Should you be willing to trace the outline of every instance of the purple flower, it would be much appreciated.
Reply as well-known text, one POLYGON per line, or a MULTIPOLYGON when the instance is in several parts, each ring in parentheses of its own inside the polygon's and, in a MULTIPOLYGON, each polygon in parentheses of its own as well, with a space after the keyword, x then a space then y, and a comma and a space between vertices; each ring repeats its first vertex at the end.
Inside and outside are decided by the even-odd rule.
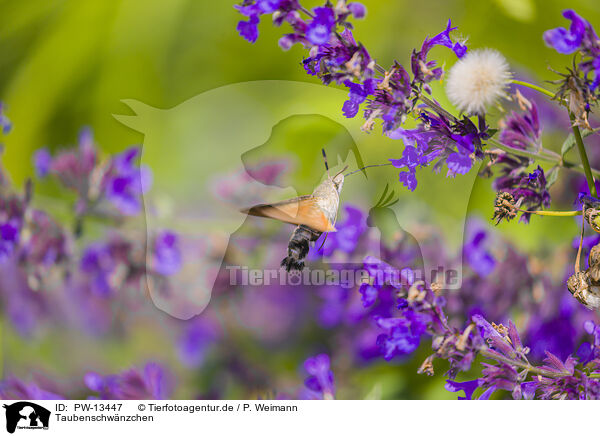
MULTIPOLYGON (((499 168, 499 175, 493 183, 493 188, 498 191, 510 193, 521 207, 530 210, 537 210, 550 205, 550 197, 544 172, 540 166, 530 174, 527 169, 533 162, 531 159, 507 152, 501 151, 493 162, 493 166, 499 168)), ((501 123, 502 128, 499 139, 502 144, 518 150, 528 150, 536 153, 541 145, 541 130, 539 122, 537 108, 534 103, 530 103, 527 110, 521 113, 514 112, 501 123)), ((520 220, 528 223, 531 214, 523 213, 520 220)))
POLYGON ((90 285, 92 290, 96 295, 106 297, 113 293, 113 286, 111 283, 111 278, 116 268, 117 263, 113 256, 109 245, 100 243, 95 243, 88 246, 83 253, 81 258, 80 267, 83 272, 89 276, 91 281, 90 285))
POLYGON ((422 325, 418 325, 419 329, 417 332, 413 331, 409 322, 401 318, 392 318, 388 319, 381 319, 377 320, 378 326, 389 330, 387 333, 381 334, 377 337, 377 343, 383 355, 385 360, 390 360, 396 356, 400 356, 412 353, 419 347, 421 335, 419 331, 422 325))
MULTIPOLYGON (((446 29, 432 38, 426 38, 423 43, 419 52, 413 50, 411 57, 411 65, 415 83, 425 85, 433 80, 440 80, 443 75, 443 69, 436 66, 436 61, 427 61, 427 56, 431 48, 437 45, 441 45, 446 47, 452 49, 458 58, 463 57, 467 50, 466 46, 458 42, 453 43, 450 37, 450 32, 456 29, 456 27, 451 27, 451 20, 448 20, 446 29)), ((429 93, 430 88, 426 88, 429 93)))
POLYGON ((389 132, 399 128, 405 121, 413 106, 413 91, 410 76, 403 66, 395 62, 389 72, 387 72, 384 79, 377 79, 378 83, 377 88, 369 100, 364 115, 366 121, 362 128, 363 130, 368 131, 372 130, 375 120, 379 119, 383 121, 383 132, 387 134, 389 132))
POLYGON ((399 173, 399 180, 405 187, 411 191, 413 191, 416 189, 418 182, 416 178, 416 173, 413 169, 408 171, 399 173))
POLYGON ((454 152, 447 157, 446 162, 448 168, 448 172, 447 176, 458 174, 467 174, 471 169, 473 164, 471 158, 467 155, 462 154, 460 153, 454 152))
POLYGON ((342 110, 345 117, 348 118, 354 118, 358 112, 361 103, 365 101, 368 96, 374 92, 375 88, 375 81, 372 79, 368 79, 362 84, 357 84, 347 80, 343 83, 350 89, 349 100, 344 102, 342 110))
POLYGON ((394 133, 404 139, 405 145, 402 158, 398 159, 389 159, 389 160, 395 168, 403 169, 406 168, 406 171, 400 172, 399 177, 400 182, 406 186, 410 191, 414 191, 417 187, 416 170, 419 166, 427 166, 430 162, 429 158, 425 153, 428 147, 426 143, 413 136, 411 131, 399 130, 394 133), (414 146, 407 143, 412 140, 416 142, 414 146))
MULTIPOLYGON (((477 246, 478 256, 483 256, 483 265, 472 264, 468 257, 467 247, 463 248, 463 261, 471 266, 472 274, 464 273, 460 292, 449 292, 447 296, 448 303, 446 307, 446 312, 454 321, 456 326, 460 326, 475 314, 479 314, 489 319, 503 320, 510 313, 518 308, 526 313, 536 312, 540 310, 539 304, 536 304, 531 291, 536 281, 530 272, 528 266, 528 258, 519 253, 512 245, 504 241, 489 229, 476 226, 471 227, 472 219, 468 219, 465 235, 465 242, 475 239, 479 229, 485 231, 486 236, 477 246), (485 253, 492 255, 493 267, 488 275, 480 275, 487 272, 492 263, 485 259, 485 253), (497 259, 492 253, 506 253, 497 259), (493 246, 493 252, 489 251, 493 246)), ((562 293, 563 289, 558 289, 546 283, 543 287, 548 291, 562 293)), ((555 301, 558 296, 553 293, 546 298, 548 302, 555 301)), ((476 255, 472 262, 478 261, 476 255)))
POLYGON ((258 35, 258 25, 260 21, 260 16, 264 14, 272 14, 277 12, 281 18, 274 21, 278 26, 286 17, 289 13, 299 8, 298 0, 244 0, 241 5, 233 5, 242 15, 248 17, 248 21, 239 21, 237 25, 237 30, 243 38, 252 43, 256 42, 258 35))
POLYGON ((36 173, 37 177, 44 178, 49 172, 51 168, 52 160, 51 154, 49 152, 46 148, 38 149, 34 154, 34 166, 36 173))
MULTIPOLYGON (((246 166, 246 173, 254 179, 266 185, 273 185, 279 183, 282 176, 289 170, 290 164, 287 160, 269 160, 268 161, 264 161, 257 165, 253 166, 246 166)), ((246 183, 245 179, 244 181, 240 181, 240 183, 246 183)))
POLYGON ((470 267, 478 274, 483 277, 488 276, 494 269, 496 262, 494 258, 488 251, 490 246, 488 233, 480 221, 473 219, 469 219, 467 223, 466 236, 466 241, 463 247, 463 253, 470 267))
POLYGON ((142 371, 135 368, 125 371, 119 374, 103 376, 95 372, 89 372, 85 374, 84 381, 87 387, 91 390, 97 393, 97 397, 91 397, 106 400, 135 400, 152 399, 161 400, 168 399, 172 390, 170 376, 165 369, 156 363, 147 363, 142 371))
POLYGON ((4 223, 0 223, 0 263, 7 258, 11 256, 15 249, 19 241, 20 226, 16 219, 4 223))
POLYGON ((31 210, 28 225, 28 237, 21 246, 19 257, 21 261, 28 263, 33 270, 38 268, 42 270, 65 260, 69 254, 67 235, 63 228, 56 223, 49 215, 42 211, 38 210, 31 210))
POLYGON ((341 287, 337 286, 324 286, 319 289, 319 295, 323 300, 318 313, 318 321, 320 326, 327 329, 335 327, 342 323, 347 313, 348 299, 348 291, 341 287))
POLYGON ((335 15, 333 10, 329 7, 319 7, 314 9, 314 17, 311 22, 310 22, 306 31, 306 37, 313 45, 324 45, 329 42, 331 35, 335 25, 335 15))
POLYGON ((471 400, 475 391, 481 384, 481 380, 476 379, 471 381, 459 382, 452 380, 446 380, 445 389, 451 392, 458 392, 462 390, 466 397, 458 397, 459 400, 471 400))
POLYGON ((502 120, 500 124, 501 128, 499 141, 506 146, 522 150, 528 150, 534 152, 538 151, 541 146, 541 137, 542 131, 539 120, 537 106, 535 103, 531 102, 526 110, 519 112, 513 111, 509 116, 502 120))
POLYGON ((415 140, 415 146, 406 145, 403 151, 403 155, 401 159, 389 159, 393 166, 400 169, 405 168, 412 172, 419 166, 426 166, 429 162, 429 158, 424 154, 427 150, 427 144, 419 140, 412 136, 406 135, 405 138, 409 139, 405 143, 412 139, 415 140))
POLYGON ((64 400, 65 398, 58 394, 45 389, 34 382, 26 382, 13 376, 10 376, 0 382, 0 399, 7 400, 64 400))
POLYGON ((140 152, 139 147, 132 147, 113 157, 111 168, 106 175, 104 182, 106 198, 124 215, 136 215, 141 211, 142 207, 141 195, 149 189, 152 183, 152 175, 150 169, 144 166, 139 167, 134 163, 140 152))
MULTIPOLYGON (((400 288, 402 284, 401 280, 404 278, 397 269, 385 262, 372 256, 366 256, 363 265, 368 274, 373 280, 373 286, 379 289, 384 285, 388 284, 396 288, 400 288)), ((409 285, 413 283, 408 283, 409 285)))
POLYGON ((378 294, 378 289, 370 284, 366 283, 362 283, 359 288, 359 291, 361 295, 361 300, 365 308, 372 306, 375 302, 377 298, 378 294))
POLYGON ((565 360, 575 349, 577 337, 577 332, 572 324, 571 317, 564 314, 560 314, 550 319, 540 319, 540 316, 534 316, 530 322, 527 329, 527 343, 531 349, 530 354, 532 358, 542 359, 546 352, 550 352, 565 360))
POLYGON ((6 116, 5 112, 6 108, 4 104, 5 103, 0 102, 0 126, 4 135, 9 134, 12 128, 12 124, 8 117, 6 116))
POLYGON ((204 312, 201 317, 188 321, 184 330, 177 342, 177 350, 179 358, 187 367, 198 367, 203 363, 210 347, 220 338, 221 334, 219 327, 215 320, 204 312))
POLYGON ((57 176, 64 186, 77 192, 81 197, 85 198, 88 194, 91 174, 97 163, 97 154, 90 129, 84 129, 80 132, 79 139, 79 145, 77 150, 73 150, 63 151, 57 154, 51 161, 49 172, 57 176))
MULTIPOLYGON (((516 347, 521 347, 521 341, 517 334, 515 338, 514 343, 508 336, 504 336, 499 333, 494 326, 487 321, 482 315, 474 315, 471 320, 479 327, 483 337, 488 343, 490 347, 507 357, 512 358, 517 355, 516 347)), ((516 330, 511 322, 512 327, 511 332, 516 333, 516 330)))
POLYGON ((549 30, 544 33, 544 40, 548 46, 552 47, 560 53, 563 54, 571 54, 578 50, 582 43, 584 37, 586 33, 586 29, 590 24, 572 10, 568 9, 568 10, 563 11, 563 16, 567 19, 571 21, 571 25, 568 30, 562 27, 549 30))
POLYGON ((3 312, 12 325, 16 332, 23 337, 30 337, 49 319, 50 309, 54 306, 48 302, 48 293, 32 290, 28 282, 28 276, 23 271, 18 262, 19 260, 17 256, 13 256, 0 264, 0 297, 2 301, 3 312))
POLYGON ((366 9, 364 5, 360 3, 356 2, 351 2, 346 5, 346 6, 350 12, 354 17, 355 18, 360 19, 365 17, 366 13, 366 9))
MULTIPOLYGON (((526 111, 521 112, 515 112, 500 122, 501 128, 499 137, 499 141, 506 146, 519 150, 528 150, 532 152, 537 152, 541 145, 541 130, 538 117, 537 106, 532 102, 526 111)), ((499 175, 493 184, 494 189, 500 191, 519 183, 527 171, 527 167, 534 163, 531 159, 504 151, 500 151, 493 163, 494 167, 499 168, 499 175)))
POLYGON ((318 75, 324 84, 328 84, 332 82, 340 84, 347 80, 354 81, 358 78, 361 82, 366 79, 374 77, 374 63, 364 46, 357 44, 350 29, 345 29, 340 35, 340 39, 334 38, 331 43, 313 47, 309 53, 309 57, 303 60, 303 66, 308 75, 318 75))
POLYGON ((326 354, 320 354, 313 357, 309 357, 304 363, 304 369, 309 375, 304 382, 305 386, 310 390, 320 395, 322 399, 333 399, 335 395, 335 386, 334 375, 330 367, 330 357, 326 354))
MULTIPOLYGON (((345 220, 335 225, 338 231, 327 234, 325 241, 318 253, 326 257, 330 256, 337 250, 350 254, 354 252, 358 244, 360 238, 367 228, 366 221, 366 217, 362 210, 352 205, 345 205, 344 210, 345 220)), ((320 248, 325 236, 322 236, 316 241, 315 246, 320 248)))
MULTIPOLYGON (((497 179, 494 184, 494 188, 503 192, 507 192, 513 196, 517 203, 521 205, 521 208, 528 210, 538 210, 549 207, 551 202, 551 198, 549 193, 545 176, 543 169, 538 165, 537 169, 528 174, 526 173, 518 177, 517 176, 510 178, 497 179)), ((528 223, 531 215, 530 213, 522 213, 520 221, 528 223)))
POLYGON ((258 24, 260 21, 257 15, 254 15, 249 17, 248 21, 239 21, 237 25, 237 29, 240 35, 249 42, 253 43, 257 40, 258 36, 258 24))
POLYGON ((406 172, 400 172, 400 181, 412 191, 417 187, 416 168, 428 166, 435 161, 433 171, 438 171, 445 162, 448 168, 447 176, 452 176, 469 172, 473 165, 473 159, 483 157, 482 148, 482 140, 487 139, 487 127, 481 119, 479 128, 466 116, 461 120, 456 119, 452 121, 443 116, 424 110, 420 113, 421 123, 416 129, 409 130, 400 128, 387 132, 387 136, 393 139, 403 139, 406 145, 402 158, 397 160, 389 159, 396 168, 407 168, 406 172), (412 142, 414 146, 408 145, 412 142))
POLYGON ((165 276, 176 274, 182 268, 182 257, 180 247, 179 239, 177 234, 171 231, 163 231, 155 237, 154 246, 153 268, 158 273, 165 276))
POLYGON ((600 41, 595 31, 590 23, 570 9, 563 11, 563 16, 572 22, 568 30, 562 27, 549 30, 544 33, 544 39, 547 45, 552 47, 560 53, 565 54, 570 54, 578 51, 582 54, 582 59, 578 66, 585 74, 584 79, 590 91, 594 92, 600 84, 600 41), (594 78, 590 81, 589 77, 590 73, 593 73, 594 78))

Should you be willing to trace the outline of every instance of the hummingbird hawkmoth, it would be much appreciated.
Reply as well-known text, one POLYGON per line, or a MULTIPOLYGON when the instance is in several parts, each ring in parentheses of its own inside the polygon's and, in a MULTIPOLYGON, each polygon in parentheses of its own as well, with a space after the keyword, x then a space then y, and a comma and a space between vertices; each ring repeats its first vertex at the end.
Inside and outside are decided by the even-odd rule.
POLYGON ((281 262, 281 266, 285 268, 288 272, 292 270, 302 270, 304 266, 304 259, 308 253, 310 243, 315 241, 325 232, 336 232, 335 224, 340 202, 340 193, 342 189, 345 177, 343 173, 348 167, 348 165, 332 177, 329 173, 329 169, 325 152, 322 150, 327 176, 325 180, 315 188, 312 194, 298 197, 272 204, 260 204, 241 211, 249 215, 269 218, 297 225, 288 243, 288 254, 281 262))

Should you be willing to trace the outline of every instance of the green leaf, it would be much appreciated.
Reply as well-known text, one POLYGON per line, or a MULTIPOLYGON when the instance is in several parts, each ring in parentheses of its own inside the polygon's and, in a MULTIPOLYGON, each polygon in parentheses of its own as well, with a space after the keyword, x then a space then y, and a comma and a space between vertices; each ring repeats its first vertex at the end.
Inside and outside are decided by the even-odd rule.
POLYGON ((564 157, 567 152, 575 146, 575 139, 573 134, 569 134, 568 136, 563 143, 561 149, 561 155, 564 157))
MULTIPOLYGON (((573 134, 569 134, 568 136, 563 143, 561 149, 561 155, 564 157, 567 152, 574 147, 576 143, 573 134)), ((586 130, 581 132, 582 138, 584 138, 596 132, 593 130, 586 130)))
POLYGON ((488 137, 488 138, 492 138, 498 131, 498 129, 488 129, 486 133, 487 133, 488 137))
POLYGON ((547 188, 549 188, 555 183, 557 179, 559 174, 560 168, 557 164, 550 169, 546 175, 547 183, 547 188))

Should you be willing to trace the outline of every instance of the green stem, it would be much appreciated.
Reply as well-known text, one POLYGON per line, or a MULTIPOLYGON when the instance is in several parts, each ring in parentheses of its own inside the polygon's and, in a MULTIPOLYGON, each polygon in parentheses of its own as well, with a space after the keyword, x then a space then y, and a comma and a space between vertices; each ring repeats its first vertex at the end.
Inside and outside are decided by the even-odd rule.
POLYGON ((587 180, 588 186, 590 193, 593 197, 597 197, 595 182, 589 162, 579 127, 574 124, 575 120, 575 116, 572 112, 568 112, 570 117, 572 125, 572 129, 578 149, 586 178, 587 180))
POLYGON ((419 95, 419 99, 428 106, 439 114, 444 116, 449 119, 455 122, 457 121, 457 118, 444 109, 433 101, 423 95, 419 95))
POLYGON ((511 83, 518 85, 524 86, 535 90, 548 96, 552 98, 556 95, 552 92, 548 90, 537 85, 536 85, 526 82, 518 80, 511 80, 511 83))
POLYGON ((534 211, 522 210, 522 212, 524 212, 538 215, 543 216, 567 217, 569 217, 578 216, 582 214, 582 211, 544 211, 542 210, 538 211, 534 211))
MULTIPOLYGON (((582 165, 563 160, 558 154, 554 153, 554 155, 544 155, 538 154, 524 150, 517 149, 507 146, 492 138, 488 140, 488 141, 494 144, 497 148, 516 155, 527 157, 537 160, 553 163, 564 168, 576 170, 580 172, 585 172, 584 166, 582 165)), ((589 168, 593 174, 600 176, 600 170, 589 168)), ((544 151, 549 152, 549 149, 544 151)))
POLYGON ((560 155, 556 154, 550 155, 545 149, 540 151, 548 154, 541 154, 528 151, 507 146, 503 144, 494 138, 490 138, 488 141, 492 143, 500 149, 513 154, 534 159, 548 162, 553 163, 560 164, 560 155))
POLYGON ((493 360, 500 361, 509 365, 520 367, 525 369, 529 372, 552 378, 563 376, 568 374, 564 373, 560 373, 544 370, 536 367, 528 363, 513 360, 504 356, 490 353, 485 349, 480 351, 480 354, 485 357, 489 358, 493 360))

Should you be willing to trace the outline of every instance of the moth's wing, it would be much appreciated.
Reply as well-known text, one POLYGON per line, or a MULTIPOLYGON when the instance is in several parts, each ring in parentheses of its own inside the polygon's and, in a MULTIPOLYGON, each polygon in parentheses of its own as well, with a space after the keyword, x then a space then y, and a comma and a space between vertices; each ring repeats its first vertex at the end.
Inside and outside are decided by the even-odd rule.
POLYGON ((299 225, 305 225, 315 230, 322 232, 336 231, 335 227, 328 219, 319 206, 315 197, 309 195, 271 204, 262 204, 241 211, 250 215, 270 218, 289 223, 299 225))
MULTIPOLYGON (((330 232, 326 232, 321 245, 319 249, 319 252, 322 249, 327 239, 328 233, 330 232)), ((336 215, 334 219, 333 226, 334 227, 337 220, 337 212, 336 215)))

